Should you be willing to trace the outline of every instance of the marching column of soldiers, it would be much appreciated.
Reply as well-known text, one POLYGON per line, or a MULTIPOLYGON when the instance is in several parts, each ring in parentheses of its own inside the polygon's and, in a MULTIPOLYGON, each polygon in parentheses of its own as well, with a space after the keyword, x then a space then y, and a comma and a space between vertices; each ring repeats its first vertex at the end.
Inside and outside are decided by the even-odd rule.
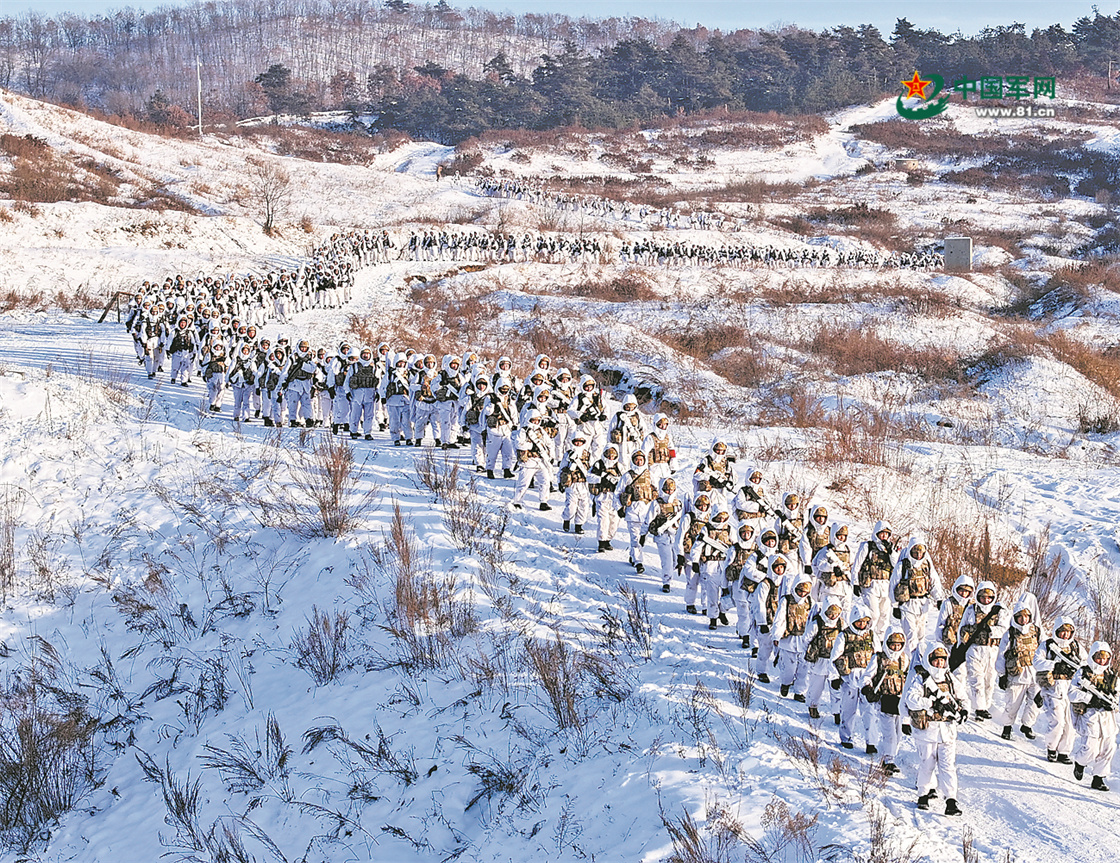
MULTIPOLYGON (((842 250, 802 243, 799 247, 735 243, 721 246, 661 239, 656 235, 644 238, 624 241, 618 249, 617 262, 669 266, 727 266, 741 268, 851 267, 870 269, 941 269, 944 265, 943 254, 931 251, 887 253, 865 249, 842 250)), ((558 193, 530 184, 523 179, 476 178, 476 187, 483 195, 525 201, 531 204, 625 222, 636 222, 644 227, 716 230, 724 233, 742 230, 748 226, 745 221, 706 211, 683 212, 672 208, 656 208, 593 196, 558 193)))
MULTIPOLYGON (((1117 736, 1117 676, 1110 644, 1098 639, 1084 648, 1073 618, 1044 622, 1033 594, 1001 602, 996 584, 962 575, 946 593, 927 541, 898 536, 884 519, 857 541, 850 523, 830 517, 827 506, 789 491, 775 496, 758 465, 739 472, 726 440, 717 437, 697 464, 681 464, 668 415, 643 413, 634 394, 610 403, 594 377, 557 366, 542 353, 521 378, 507 355, 492 364, 475 351, 439 356, 382 344, 314 348, 303 338, 292 352, 282 335, 275 346, 232 316, 253 286, 174 279, 162 292, 176 310, 200 303, 199 323, 180 317, 165 345, 173 380, 187 385, 201 367, 212 411, 221 413, 227 387, 233 391, 233 421, 277 426, 290 425, 329 427, 332 433, 372 442, 375 425, 397 447, 466 448, 468 461, 490 481, 515 480, 508 506, 520 511, 532 495, 539 511, 551 510, 552 495, 563 495, 562 530, 578 535, 594 525, 598 552, 610 552, 621 538, 636 574, 645 574, 648 559, 665 594, 681 586, 685 613, 699 615, 711 632, 731 625, 757 681, 769 685, 774 674, 780 695, 804 704, 812 721, 831 713, 843 749, 854 749, 857 739, 893 775, 902 738, 911 735, 918 753, 917 806, 926 810, 937 795, 945 799, 945 814, 958 815, 956 748, 960 725, 994 721, 1003 739, 1041 737, 1048 762, 1071 766, 1074 779, 1106 792, 1117 736)), ((286 280, 304 291, 295 301, 313 303, 316 283, 299 274, 286 280)), ((148 321, 150 296, 140 296, 135 316, 148 321)), ((154 374, 161 360, 144 353, 141 360, 154 374)))

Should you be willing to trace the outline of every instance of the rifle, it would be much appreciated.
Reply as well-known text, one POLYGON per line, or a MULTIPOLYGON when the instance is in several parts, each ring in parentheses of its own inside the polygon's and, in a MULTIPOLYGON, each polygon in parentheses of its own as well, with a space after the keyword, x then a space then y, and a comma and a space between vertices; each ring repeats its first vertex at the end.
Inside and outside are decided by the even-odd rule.
POLYGON ((656 526, 656 530, 654 530, 655 525, 652 521, 649 527, 649 532, 656 536, 669 533, 676 528, 683 516, 683 508, 670 518, 665 520, 662 524, 656 526))
POLYGON ((730 548, 730 545, 726 545, 708 536, 707 533, 701 533, 697 540, 709 546, 709 547, 726 555, 730 548))
POLYGON ((989 621, 1003 608, 997 603, 993 609, 983 618, 970 635, 966 642, 954 645, 949 657, 948 664, 950 671, 956 670, 965 661, 968 649, 973 645, 981 631, 985 630, 989 621))
POLYGON ((1106 708, 1112 711, 1116 711, 1118 707, 1117 695, 1108 695, 1101 691, 1093 684, 1089 681, 1085 680, 1083 676, 1079 684, 1079 687, 1090 693, 1094 698, 1103 702, 1106 708))

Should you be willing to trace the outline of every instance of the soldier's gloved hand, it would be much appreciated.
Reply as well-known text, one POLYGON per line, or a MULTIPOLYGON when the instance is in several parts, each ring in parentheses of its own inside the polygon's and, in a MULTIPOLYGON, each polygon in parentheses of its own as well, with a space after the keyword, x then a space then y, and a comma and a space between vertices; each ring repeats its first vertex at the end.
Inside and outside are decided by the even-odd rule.
POLYGON ((907 736, 911 736, 911 725, 908 723, 904 723, 901 727, 902 733, 907 736))
POLYGON ((860 689, 861 693, 866 700, 871 701, 874 697, 874 689, 870 684, 866 684, 860 689))
POLYGON ((841 679, 837 677, 838 678, 834 678, 830 681, 830 685, 832 689, 837 691, 841 689, 842 684, 841 679))
POLYGON ((759 632, 764 635, 769 634, 771 628, 767 625, 763 625, 759 627, 759 632))
POLYGON ((1041 691, 1035 694, 1033 701, 1038 708, 1043 708, 1044 700, 1041 691))
POLYGON ((853 593, 856 598, 860 598, 862 593, 862 588, 857 584, 853 586, 853 593))
POLYGON ((620 507, 617 511, 617 514, 619 518, 624 518, 625 516, 625 508, 620 507))
POLYGON ((901 610, 899 607, 895 607, 892 612, 893 619, 902 620, 902 615, 901 610))
POLYGON ((969 714, 968 710, 962 708, 959 713, 958 722, 960 724, 964 724, 968 720, 969 714))
POLYGON ((1009 683, 1009 679, 1007 674, 1002 674, 998 679, 998 686, 1000 690, 1005 691, 1007 690, 1009 683))
POLYGON ((639 539, 639 545, 643 547, 646 543, 647 533, 641 533, 639 539))
POLYGON ((692 571, 695 575, 700 573, 700 565, 697 561, 692 564, 692 571))
POLYGON ((679 553, 676 557, 676 565, 678 569, 683 569, 686 563, 685 555, 679 553))

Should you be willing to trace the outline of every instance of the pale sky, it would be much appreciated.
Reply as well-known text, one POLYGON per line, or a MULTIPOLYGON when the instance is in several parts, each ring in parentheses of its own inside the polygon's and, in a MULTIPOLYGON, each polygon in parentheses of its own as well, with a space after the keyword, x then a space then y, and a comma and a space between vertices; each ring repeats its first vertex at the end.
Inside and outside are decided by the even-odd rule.
MULTIPOLYGON (((874 24, 888 37, 898 17, 907 17, 915 26, 971 35, 988 26, 1023 23, 1029 30, 1059 22, 1068 29, 1077 18, 1092 15, 1092 2, 1055 3, 1032 0, 938 0, 934 2, 908 3, 882 0, 853 0, 844 3, 833 0, 785 0, 780 4, 750 0, 694 0, 685 4, 677 0, 590 0, 488 0, 474 3, 450 2, 452 6, 464 7, 473 5, 516 14, 558 12, 574 16, 602 17, 623 16, 662 17, 690 26, 698 24, 730 31, 739 28, 769 28, 790 23, 814 30, 840 25, 874 24)), ((187 4, 157 0, 135 0, 131 3, 108 0, 0 0, 0 16, 17 15, 33 10, 53 15, 69 12, 90 17, 128 6, 140 10, 187 4)), ((1098 3, 1103 14, 1114 14, 1116 10, 1107 3, 1098 3)))

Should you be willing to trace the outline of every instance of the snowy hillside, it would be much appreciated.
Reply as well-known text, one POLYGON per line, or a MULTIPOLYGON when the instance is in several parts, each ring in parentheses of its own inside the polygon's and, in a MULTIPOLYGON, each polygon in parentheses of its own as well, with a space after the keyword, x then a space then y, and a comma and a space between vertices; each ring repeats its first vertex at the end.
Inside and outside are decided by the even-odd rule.
MULTIPOLYGON (((413 143, 352 166, 269 153, 266 139, 162 140, 4 93, 0 132, 39 139, 67 159, 92 158, 117 176, 116 200, 0 205, 0 429, 0 560, 4 746, 18 718, 47 729, 22 789, 49 763, 72 763, 49 808, 6 833, 2 861, 301 860, 844 860, 958 860, 967 841, 980 861, 1112 860, 1120 797, 1088 791, 1034 741, 1001 741, 995 722, 964 725, 959 752, 962 820, 914 810, 915 746, 904 741, 895 778, 872 768, 872 757, 840 748, 835 726, 758 680, 735 632, 685 613, 679 578, 666 596, 655 568, 636 574, 620 534, 611 553, 595 554, 595 536, 563 533, 560 510, 508 509, 514 482, 474 474, 464 450, 423 450, 333 436, 327 430, 268 429, 208 411, 202 391, 146 378, 116 314, 58 312, 56 292, 107 295, 179 273, 257 273, 302 262, 312 244, 352 228, 389 229, 401 256, 360 269, 349 306, 303 312, 262 332, 332 346, 345 337, 445 353, 511 354, 521 375, 539 350, 624 390, 652 391, 673 415, 682 488, 715 435, 729 440, 740 470, 759 464, 772 497, 790 490, 850 521, 859 540, 884 516, 901 535, 926 535, 942 574, 1002 572, 1002 598, 1014 602, 1018 577, 1048 564, 1055 602, 1076 611, 1083 641, 1111 613, 1120 566, 1116 280, 1107 258, 1080 275, 1064 270, 1115 216, 1104 197, 984 190, 942 177, 963 163, 894 149, 851 130, 887 117, 889 105, 854 109, 821 122, 822 131, 772 147, 713 147, 709 163, 678 166, 652 146, 680 130, 646 132, 659 193, 647 216, 487 195, 470 179, 435 179, 450 149, 413 143), (623 245, 644 241, 905 254, 979 228, 976 272, 955 277, 925 266, 720 266, 621 259, 623 245), (601 252, 576 260, 410 260, 408 236, 451 226, 454 231, 599 239, 601 252), (261 209, 245 177, 247 157, 282 166, 292 175, 291 205, 271 238, 260 232, 261 209), (350 457, 347 529, 326 537, 314 501, 318 472, 350 457), (659 207, 719 215, 725 229, 654 221, 659 207), (152 185, 190 204, 191 212, 138 208, 135 200, 152 185), (892 166, 901 154, 925 160, 921 183, 892 166), (828 219, 861 203, 855 223, 828 219)), ((620 148, 590 136, 580 145, 484 145, 482 168, 566 195, 590 176, 637 177, 600 156, 620 148)), ((1086 149, 1106 147, 1109 126, 1080 119, 1086 149)))

